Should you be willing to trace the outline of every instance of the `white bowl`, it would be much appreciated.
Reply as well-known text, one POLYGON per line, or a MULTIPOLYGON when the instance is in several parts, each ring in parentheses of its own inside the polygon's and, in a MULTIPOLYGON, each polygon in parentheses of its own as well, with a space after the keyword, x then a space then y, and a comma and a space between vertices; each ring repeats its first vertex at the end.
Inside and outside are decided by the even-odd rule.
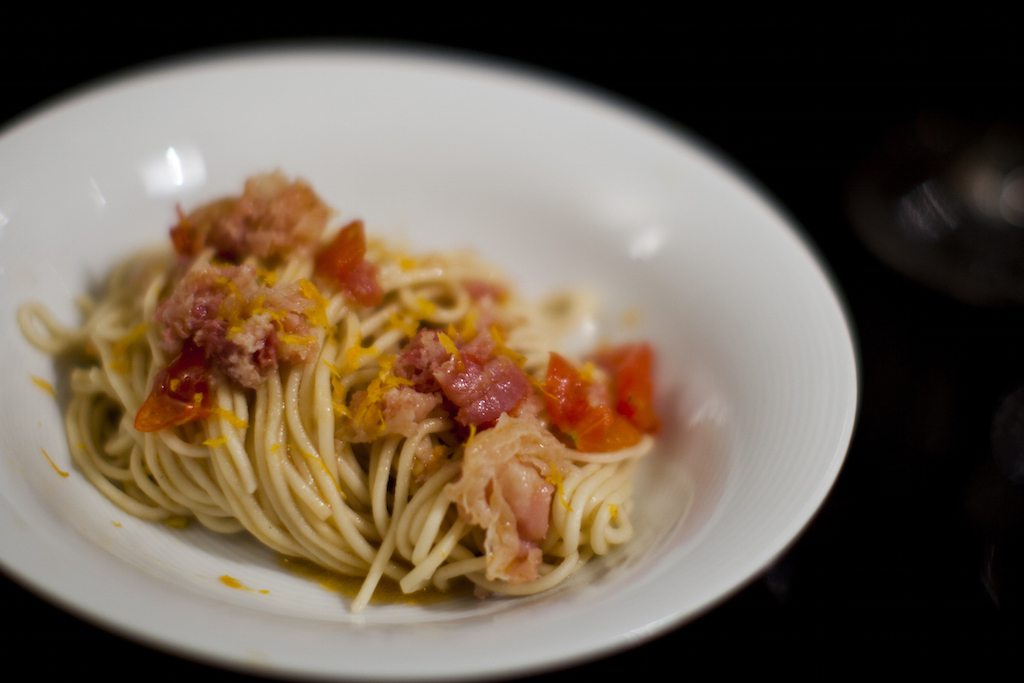
POLYGON ((396 678, 450 678, 533 671, 614 651, 655 636, 717 603, 765 568, 809 522, 837 476, 850 439, 858 397, 855 355, 843 312, 824 272, 788 219, 759 190, 686 134, 607 98, 545 77, 438 55, 366 49, 279 49, 189 62, 130 75, 56 104, 5 131, 0 140, 0 387, 0 560, 7 571, 56 602, 123 634, 222 665, 263 673, 396 678), (343 218, 363 217, 371 233, 404 234, 419 249, 474 247, 508 271, 531 295, 578 282, 596 288, 608 304, 602 335, 647 337, 659 351, 659 400, 667 428, 637 477, 636 538, 550 593, 523 599, 463 599, 423 606, 375 605, 353 616, 342 598, 280 568, 273 554, 246 536, 222 537, 195 526, 183 531, 139 521, 118 510, 92 488, 70 462, 58 403, 32 383, 31 374, 66 387, 60 366, 25 342, 13 320, 19 304, 40 299, 67 322, 78 322, 73 298, 98 284, 117 257, 166 238, 176 202, 186 207, 239 190, 247 175, 276 168, 306 178, 343 218), (617 322, 625 312, 639 313, 640 326, 625 330, 617 322), (231 589, 217 579, 226 573, 255 591, 231 589), (60 477, 39 449, 71 476, 60 477))

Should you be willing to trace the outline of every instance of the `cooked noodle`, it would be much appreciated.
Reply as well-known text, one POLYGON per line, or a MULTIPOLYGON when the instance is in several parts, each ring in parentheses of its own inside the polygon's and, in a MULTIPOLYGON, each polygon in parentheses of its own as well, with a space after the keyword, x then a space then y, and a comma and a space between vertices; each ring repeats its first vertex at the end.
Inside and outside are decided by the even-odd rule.
MULTIPOLYGON (((511 351, 538 388, 543 386, 550 351, 557 350, 555 333, 588 304, 585 297, 566 295, 557 307, 520 301, 491 267, 465 252, 411 258, 381 243, 370 242, 365 258, 376 266, 384 300, 374 307, 358 306, 340 289, 321 301, 327 325, 311 326, 317 352, 301 363, 280 362, 254 389, 221 380, 211 392, 212 412, 203 419, 143 434, 132 424, 170 360, 154 313, 183 275, 181 261, 171 250, 135 255, 113 270, 101 301, 81 300, 85 321, 81 328, 64 327, 41 304, 25 304, 17 315, 24 334, 36 347, 50 354, 76 352, 90 356, 93 364, 73 370, 66 426, 70 451, 78 468, 96 488, 124 511, 148 521, 194 519, 218 533, 247 531, 278 553, 303 558, 344 575, 367 577, 350 608, 357 613, 367 604, 379 580, 386 574, 409 593, 431 585, 443 590, 457 577, 465 577, 486 591, 520 596, 545 590, 568 578, 594 555, 602 555, 631 538, 632 472, 653 441, 647 434, 634 446, 610 452, 581 453, 551 440, 539 442, 531 466, 553 486, 547 534, 536 543, 543 556, 534 581, 489 579, 485 529, 460 514, 450 486, 460 478, 467 451, 525 437, 516 428, 544 423, 544 417, 502 415, 497 425, 477 432, 457 423, 449 405, 435 408, 413 425, 392 431, 383 420, 359 419, 355 397, 376 398, 372 383, 388 376, 390 365, 420 328, 461 330, 470 338, 476 320, 491 317, 508 336, 498 344, 511 351), (503 296, 475 298, 469 283, 486 283, 503 296)), ((278 261, 248 258, 268 282, 299 283, 315 278, 315 257, 301 250, 278 261)), ((190 273, 213 262, 215 249, 206 247, 186 265, 190 273)))

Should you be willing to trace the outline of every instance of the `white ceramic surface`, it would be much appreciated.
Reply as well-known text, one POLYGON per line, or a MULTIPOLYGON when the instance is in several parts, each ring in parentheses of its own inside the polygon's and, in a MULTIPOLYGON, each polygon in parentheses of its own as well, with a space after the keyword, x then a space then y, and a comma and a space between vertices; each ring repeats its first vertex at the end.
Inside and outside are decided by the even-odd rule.
POLYGON ((121 633, 189 656, 257 672, 373 678, 446 678, 527 672, 605 654, 652 637, 709 608, 762 570, 805 526, 833 484, 849 443, 856 409, 856 363, 849 330, 827 278, 786 217, 743 179, 687 135, 576 86, 485 64, 405 51, 278 49, 190 62, 132 75, 59 102, 4 131, 0 139, 0 348, 0 564, 12 574, 56 602, 121 633), (659 351, 659 401, 667 427, 638 477, 637 538, 553 592, 525 599, 458 600, 426 606, 373 605, 358 617, 347 612, 346 600, 280 568, 275 557, 246 536, 221 537, 195 525, 183 531, 137 521, 114 507, 87 483, 70 462, 58 403, 31 383, 32 374, 67 390, 61 367, 25 343, 14 321, 17 306, 30 299, 43 301, 65 321, 77 322, 73 297, 99 284, 113 260, 165 238, 177 201, 187 207, 238 190, 247 175, 276 168, 306 178, 343 218, 363 217, 371 233, 406 236, 417 249, 473 247, 502 266, 532 295, 577 283, 594 287, 607 301, 601 335, 649 338, 659 351), (231 589, 217 580, 229 573, 254 591, 231 589), (619 322, 625 312, 642 322, 628 330, 619 322), (59 477, 40 449, 71 476, 59 477))

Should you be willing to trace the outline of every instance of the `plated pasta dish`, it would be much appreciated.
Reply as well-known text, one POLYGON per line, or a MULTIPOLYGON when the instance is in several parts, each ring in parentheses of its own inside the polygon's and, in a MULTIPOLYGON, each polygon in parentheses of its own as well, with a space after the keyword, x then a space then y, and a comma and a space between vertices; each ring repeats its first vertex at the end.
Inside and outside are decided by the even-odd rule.
POLYGON ((85 324, 69 329, 38 303, 22 305, 18 315, 23 334, 40 350, 74 359, 66 424, 70 452, 79 471, 114 504, 139 518, 176 525, 195 520, 218 533, 248 532, 275 551, 363 581, 350 609, 361 612, 384 576, 396 582, 405 593, 471 580, 478 594, 525 595, 547 590, 632 537, 632 477, 639 460, 652 449, 659 423, 653 407, 654 352, 644 341, 597 348, 579 358, 562 350, 559 340, 592 303, 582 294, 567 293, 534 302, 525 300, 498 270, 469 251, 414 254, 381 240, 368 239, 361 220, 328 230, 331 211, 306 182, 273 173, 250 177, 242 193, 178 214, 166 247, 133 255, 112 270, 103 297, 79 299, 85 324))

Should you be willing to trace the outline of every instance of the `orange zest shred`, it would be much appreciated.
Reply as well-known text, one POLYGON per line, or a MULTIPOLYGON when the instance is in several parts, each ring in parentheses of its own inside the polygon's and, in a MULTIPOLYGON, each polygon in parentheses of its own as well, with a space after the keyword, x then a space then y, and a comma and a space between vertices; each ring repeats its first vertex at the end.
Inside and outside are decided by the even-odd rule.
POLYGON ((593 362, 588 360, 582 366, 579 371, 580 376, 583 381, 589 383, 594 381, 594 376, 595 366, 593 362))
POLYGON ((238 589, 250 592, 257 592, 261 594, 269 594, 270 590, 266 589, 255 590, 245 585, 238 580, 228 575, 222 575, 219 579, 223 584, 231 588, 238 589))
POLYGON ((233 426, 238 429, 244 429, 248 427, 248 422, 237 417, 233 412, 217 406, 212 409, 212 413, 224 419, 233 426))
POLYGON ((532 385, 542 393, 546 398, 550 398, 554 399, 555 397, 550 393, 546 389, 546 384, 538 379, 531 375, 528 375, 528 378, 532 385))
POLYGON ((278 339, 287 344, 308 345, 316 342, 316 337, 312 336, 304 337, 299 337, 298 335, 290 334, 279 334, 278 339))
POLYGON ((468 342, 472 340, 477 334, 476 323, 479 318, 479 313, 475 308, 471 308, 466 315, 459 327, 458 332, 462 339, 468 342))
POLYGON ((497 344, 494 351, 495 355, 501 355, 507 357, 515 363, 518 367, 523 368, 526 363, 526 358, 505 345, 503 336, 500 328, 496 323, 491 325, 490 330, 491 335, 497 344))
POLYGON ((328 302, 314 285, 305 278, 300 281, 300 289, 303 295, 314 302, 315 306, 313 310, 303 313, 313 325, 327 328, 329 325, 326 310, 328 302))
POLYGON ((350 412, 344 401, 347 394, 347 389, 342 383, 341 369, 328 361, 324 360, 325 365, 330 369, 331 373, 332 399, 332 404, 335 415, 343 417, 350 416, 350 412))
POLYGON ((379 352, 373 347, 361 347, 361 338, 356 343, 346 351, 345 362, 341 370, 341 374, 348 374, 360 368, 362 364, 362 359, 367 356, 375 356, 379 352))
POLYGON ((335 365, 326 360, 323 360, 324 364, 330 369, 331 375, 332 397, 332 403, 335 414, 339 416, 348 416, 350 413, 344 402, 347 390, 341 382, 341 370, 335 365))
POLYGON ((61 477, 66 478, 70 476, 68 472, 61 470, 55 463, 49 455, 44 449, 40 447, 40 449, 46 458, 54 469, 61 477))
POLYGON ((216 280, 216 284, 226 287, 228 289, 229 293, 235 296, 239 306, 246 301, 244 297, 238 288, 236 283, 232 279, 225 277, 221 277, 216 280))
POLYGON ((392 389, 404 385, 413 385, 412 381, 392 374, 391 369, 395 359, 393 355, 384 355, 379 358, 379 364, 380 368, 377 376, 367 387, 365 396, 356 408, 353 420, 357 423, 362 424, 367 431, 385 427, 381 406, 385 394, 392 389))
POLYGON ((234 588, 245 588, 243 584, 236 579, 228 575, 222 575, 219 579, 222 583, 229 587, 234 588))
POLYGON ((320 457, 309 453, 295 446, 289 446, 289 448, 293 448, 301 454, 308 463, 312 463, 317 466, 329 477, 335 488, 343 500, 347 498, 341 487, 329 469, 320 457))
POLYGON ((437 305, 433 302, 422 297, 420 297, 415 300, 416 307, 413 313, 417 314, 419 317, 424 318, 428 317, 436 313, 437 309, 437 305))
POLYGON ((34 384, 54 397, 57 396, 54 387, 47 381, 33 375, 30 376, 34 384))
POLYGON ((562 505, 568 513, 573 511, 571 507, 566 499, 563 484, 564 479, 562 473, 552 461, 550 474, 544 479, 556 487, 556 492, 562 505))
POLYGON ((397 313, 392 313, 389 318, 388 330, 402 330, 403 336, 411 338, 416 334, 419 328, 419 321, 415 318, 407 316, 401 316, 397 313))
MULTIPOLYGON (((461 372, 465 372, 465 367, 458 349, 451 337, 447 334, 443 332, 438 332, 438 340, 445 349, 456 361, 458 370, 461 372)), ((452 328, 450 331, 455 332, 452 328)))
POLYGON ((257 270, 257 275, 267 287, 273 287, 277 281, 277 275, 276 271, 265 270, 261 268, 257 270))

